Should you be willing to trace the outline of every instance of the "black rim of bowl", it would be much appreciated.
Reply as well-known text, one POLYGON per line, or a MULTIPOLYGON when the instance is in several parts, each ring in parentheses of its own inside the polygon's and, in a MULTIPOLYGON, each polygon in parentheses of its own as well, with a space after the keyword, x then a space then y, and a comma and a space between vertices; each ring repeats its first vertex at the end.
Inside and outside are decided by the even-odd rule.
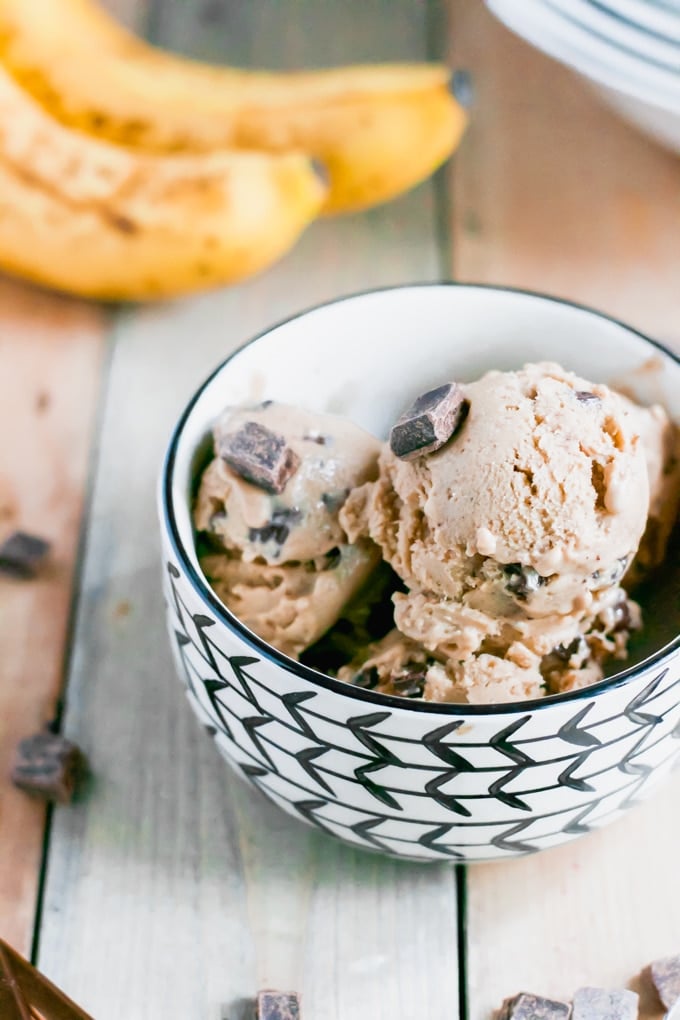
POLYGON ((175 554, 197 594, 208 604, 217 618, 235 632, 261 656, 299 678, 342 696, 392 709, 464 716, 476 715, 519 714, 564 703, 590 699, 602 692, 620 687, 667 658, 680 647, 680 634, 658 651, 641 662, 589 686, 572 691, 528 700, 489 704, 443 703, 413 700, 363 689, 334 678, 290 658, 249 630, 218 598, 194 566, 186 552, 179 533, 173 507, 172 484, 177 449, 185 424, 201 395, 226 366, 245 349, 279 328, 323 308, 370 295, 410 289, 436 289, 447 287, 510 293, 538 299, 584 312, 621 328, 663 353, 670 360, 680 365, 680 357, 660 343, 618 319, 583 304, 527 289, 489 284, 452 281, 434 281, 367 289, 311 306, 274 324, 246 341, 221 362, 196 391, 184 409, 171 436, 161 473, 161 492, 166 527, 175 554))

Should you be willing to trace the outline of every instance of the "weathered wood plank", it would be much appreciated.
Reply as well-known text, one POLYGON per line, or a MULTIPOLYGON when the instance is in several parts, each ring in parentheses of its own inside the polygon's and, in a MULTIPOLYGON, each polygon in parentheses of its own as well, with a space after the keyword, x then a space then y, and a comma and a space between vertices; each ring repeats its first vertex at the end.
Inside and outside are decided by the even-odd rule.
MULTIPOLYGON (((483 5, 450 0, 453 65, 473 68, 477 96, 471 126, 458 156, 453 177, 452 237, 455 271, 458 278, 510 284, 549 291, 602 308, 678 346, 677 281, 680 275, 680 236, 669 210, 677 204, 678 160, 650 143, 598 105, 585 85, 498 26, 483 5)), ((680 948, 680 889, 677 882, 677 847, 680 839, 677 806, 679 780, 675 777, 651 802, 612 827, 558 850, 505 865, 487 865, 467 870, 469 1020, 485 1020, 504 997, 523 988, 562 998, 582 984, 624 985, 647 961, 680 948)))
POLYGON ((18 528, 47 537, 54 545, 49 567, 36 580, 20 581, 0 576, 0 845, 0 935, 25 953, 30 949, 42 854, 45 808, 12 787, 8 775, 16 742, 54 717, 63 674, 62 668, 79 531, 103 345, 102 318, 95 309, 2 278, 0 283, 0 540, 18 528))
MULTIPOLYGON (((39 960, 41 967, 101 1020, 221 1016, 220 1007, 248 997, 262 986, 295 987, 304 994, 305 1015, 315 1020, 456 1018, 458 998, 454 871, 447 867, 420 867, 356 853, 294 823, 233 778, 191 716, 172 668, 162 622, 154 484, 171 423, 192 389, 224 355, 249 335, 293 311, 336 295, 388 283, 436 278, 443 272, 437 244, 434 189, 431 183, 380 211, 315 225, 292 254, 266 276, 233 290, 126 314, 118 324, 88 539, 69 688, 66 730, 90 750, 97 779, 87 801, 55 818, 47 878, 39 960)), ((322 4, 292 0, 286 3, 163 5, 156 22, 163 39, 202 55, 250 64, 314 64, 369 56, 367 39, 377 55, 422 59, 426 52, 426 7, 408 2, 322 4)))

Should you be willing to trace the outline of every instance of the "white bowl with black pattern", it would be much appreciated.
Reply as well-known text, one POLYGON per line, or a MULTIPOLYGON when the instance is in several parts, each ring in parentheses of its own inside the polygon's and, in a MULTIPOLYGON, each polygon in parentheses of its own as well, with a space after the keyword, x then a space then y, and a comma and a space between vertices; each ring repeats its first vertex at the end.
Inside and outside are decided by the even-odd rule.
POLYGON ((588 689, 534 701, 493 706, 443 705, 391 697, 347 685, 292 661, 254 635, 219 602, 202 575, 195 550, 190 508, 196 477, 209 454, 211 424, 223 406, 268 398, 345 415, 381 436, 410 397, 450 378, 470 380, 490 368, 511 369, 531 360, 555 360, 589 379, 631 386, 642 400, 662 400, 675 417, 680 417, 680 360, 628 327, 590 310, 535 294, 480 286, 436 284, 375 291, 321 306, 277 326, 237 351, 206 381, 185 410, 172 437, 161 477, 160 507, 168 629, 177 665, 191 707, 234 769, 293 816, 362 848, 420 860, 472 861, 517 856, 560 844, 614 819, 646 795, 671 768, 680 748, 680 655, 677 547, 666 580, 646 596, 646 634, 626 669, 588 689))

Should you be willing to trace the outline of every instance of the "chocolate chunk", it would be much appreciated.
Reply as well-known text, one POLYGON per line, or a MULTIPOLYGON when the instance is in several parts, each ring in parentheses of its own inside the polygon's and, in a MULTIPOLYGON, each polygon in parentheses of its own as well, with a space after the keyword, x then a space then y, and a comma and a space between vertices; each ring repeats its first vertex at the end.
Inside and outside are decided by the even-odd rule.
POLYGON ((597 988, 587 987, 578 990, 574 995, 572 1011, 572 1020, 637 1020, 638 1012, 638 995, 630 990, 624 989, 607 990, 597 988))
POLYGON ((588 391, 575 391, 575 396, 578 401, 585 404, 597 404, 601 403, 601 398, 595 393, 588 391))
POLYGON ((257 1020, 300 1020, 300 1002, 297 993, 290 992, 286 993, 266 990, 258 992, 257 1001, 257 1011, 256 1016, 257 1020))
POLYGON ((11 775, 13 783, 22 790, 48 800, 66 803, 71 800, 78 780, 85 770, 85 760, 78 746, 57 734, 46 732, 40 732, 20 741, 16 753, 11 775))
POLYGON ((625 573, 631 560, 631 556, 627 555, 616 560, 614 564, 608 568, 595 571, 591 576, 594 583, 591 587, 594 590, 598 590, 615 585, 621 580, 625 573))
POLYGON ((623 597, 614 608, 614 620, 613 633, 618 633, 622 631, 628 631, 635 628, 633 626, 634 622, 632 617, 629 603, 627 598, 623 597))
POLYGON ((587 645, 583 637, 576 637, 567 645, 561 644, 555 647, 551 654, 555 655, 560 660, 565 663, 577 655, 582 657, 588 653, 587 645))
POLYGON ((670 1010, 680 1002, 680 956, 671 956, 654 961, 650 966, 650 972, 652 981, 661 1001, 666 1009, 670 1010))
POLYGON ((254 421, 248 421, 238 431, 220 436, 217 445, 218 454, 239 476, 266 491, 275 494, 280 494, 284 489, 288 481, 300 466, 300 459, 293 449, 288 446, 285 437, 254 421))
POLYGON ((333 570, 339 565, 342 559, 342 553, 339 547, 334 547, 325 554, 324 559, 323 570, 333 570))
POLYGON ((353 685, 363 689, 373 690, 377 687, 380 681, 379 671, 375 666, 361 671, 354 676, 352 681, 353 685))
POLYGON ((321 496, 321 501, 330 514, 336 514, 345 502, 349 493, 349 489, 345 489, 334 493, 323 493, 321 496))
POLYGON ((569 1016, 570 1008, 566 1003, 523 992, 504 1001, 501 1008, 496 1015, 496 1020, 564 1020, 569 1016))
POLYGON ((265 525, 259 528, 249 528, 249 540, 253 542, 257 541, 265 543, 272 541, 282 546, 290 535, 291 526, 299 523, 302 519, 302 512, 296 508, 279 508, 273 512, 271 520, 265 525))
POLYGON ((418 664, 406 667, 406 671, 392 678, 392 685, 396 693, 404 697, 411 698, 415 698, 422 697, 424 690, 426 679, 426 671, 425 666, 418 664))
POLYGON ((93 1020, 92 1016, 79 1007, 4 941, 0 939, 0 1016, 5 1020, 38 1020, 39 1017, 51 1020, 93 1020))
POLYGON ((442 447, 455 433, 466 417, 470 403, 465 399, 461 388, 455 383, 448 383, 419 396, 402 414, 390 431, 390 446, 393 453, 403 459, 410 459, 433 452, 442 447))
POLYGON ((517 596, 518 599, 523 600, 535 592, 546 583, 546 579, 539 574, 533 567, 520 564, 519 563, 505 565, 504 572, 508 578, 506 586, 511 593, 517 596))
POLYGON ((50 550, 50 544, 42 538, 19 531, 17 531, 7 538, 0 546, 0 571, 14 576, 27 578, 34 576, 42 564, 50 550))
POLYGON ((330 438, 328 437, 316 432, 304 434, 303 439, 306 441, 315 443, 322 446, 327 444, 330 438))

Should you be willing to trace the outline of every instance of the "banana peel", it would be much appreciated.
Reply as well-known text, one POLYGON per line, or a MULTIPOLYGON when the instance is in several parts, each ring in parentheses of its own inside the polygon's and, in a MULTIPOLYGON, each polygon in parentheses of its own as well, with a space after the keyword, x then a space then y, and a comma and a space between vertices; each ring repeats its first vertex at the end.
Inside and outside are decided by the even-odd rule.
POLYGON ((58 123, 0 67, 0 268, 45 285, 91 298, 136 300, 175 295, 237 280, 263 269, 286 251, 322 207, 327 189, 308 159, 301 155, 222 151, 173 156, 130 151, 71 130, 58 123))
POLYGON ((269 152, 301 150, 325 163, 331 180, 325 212, 345 212, 381 203, 430 175, 454 150, 465 126, 466 114, 447 89, 449 70, 441 65, 372 65, 290 73, 270 73, 213 66, 177 56, 151 46, 129 33, 91 0, 0 0, 0 60, 11 74, 55 119, 77 130, 126 147, 158 153, 202 152, 222 148, 252 148, 269 152))

